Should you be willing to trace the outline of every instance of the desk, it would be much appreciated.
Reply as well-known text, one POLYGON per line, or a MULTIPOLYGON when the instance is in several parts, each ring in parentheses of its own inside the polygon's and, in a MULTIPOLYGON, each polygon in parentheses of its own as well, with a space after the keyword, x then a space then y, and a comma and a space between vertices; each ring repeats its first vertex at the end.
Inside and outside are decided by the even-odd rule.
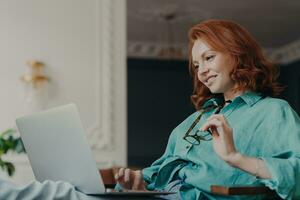
POLYGON ((95 199, 104 200, 163 200, 163 198, 157 197, 141 196, 93 196, 97 198, 95 199))

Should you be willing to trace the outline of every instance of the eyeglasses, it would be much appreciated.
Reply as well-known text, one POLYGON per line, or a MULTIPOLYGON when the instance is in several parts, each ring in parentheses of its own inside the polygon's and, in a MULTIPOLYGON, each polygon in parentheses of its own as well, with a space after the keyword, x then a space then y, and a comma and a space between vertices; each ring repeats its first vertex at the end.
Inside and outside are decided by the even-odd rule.
POLYGON ((184 137, 182 138, 191 144, 195 145, 199 145, 201 140, 205 141, 209 141, 212 140, 212 134, 210 130, 204 131, 197 130, 195 133, 192 133, 192 131, 196 125, 200 120, 203 114, 213 109, 217 108, 214 114, 218 114, 223 107, 224 106, 220 106, 212 105, 211 106, 207 106, 207 107, 200 110, 200 114, 199 115, 195 120, 187 131, 184 137))

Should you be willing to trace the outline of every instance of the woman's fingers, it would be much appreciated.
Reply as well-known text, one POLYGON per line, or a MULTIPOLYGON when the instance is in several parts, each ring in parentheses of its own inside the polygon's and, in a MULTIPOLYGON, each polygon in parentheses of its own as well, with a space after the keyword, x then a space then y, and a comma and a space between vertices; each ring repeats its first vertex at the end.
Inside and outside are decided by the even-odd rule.
POLYGON ((139 170, 135 171, 131 170, 128 168, 120 168, 118 172, 115 176, 115 180, 125 189, 130 189, 137 190, 144 189, 144 184, 142 172, 139 170))
POLYGON ((119 170, 115 175, 115 179, 118 180, 122 179, 124 175, 124 168, 120 168, 119 170))
POLYGON ((124 181, 125 183, 129 183, 130 181, 130 172, 131 172, 129 168, 126 168, 124 172, 124 181))
POLYGON ((141 189, 141 184, 143 184, 143 178, 142 174, 140 170, 138 170, 134 172, 134 177, 132 189, 135 190, 141 189))
POLYGON ((200 131, 206 131, 210 128, 213 127, 217 128, 221 126, 222 124, 223 123, 219 120, 215 118, 211 119, 204 123, 200 129, 200 131))
POLYGON ((216 127, 212 127, 210 128, 212 136, 214 139, 215 139, 219 137, 219 135, 216 127))
POLYGON ((211 116, 206 120, 209 121, 213 119, 217 119, 224 123, 227 123, 227 121, 225 117, 223 116, 225 115, 219 114, 215 114, 211 116))
POLYGON ((206 130, 210 129, 212 133, 216 133, 212 135, 214 136, 218 136, 217 135, 225 133, 226 131, 230 129, 230 126, 227 121, 223 114, 216 114, 211 116, 207 119, 207 120, 202 126, 199 130, 202 131, 208 131, 206 130))
POLYGON ((129 180, 126 176, 126 172, 128 175, 128 171, 127 169, 123 168, 120 168, 118 172, 115 176, 115 180, 125 189, 131 189, 129 183, 128 185, 128 180, 129 180), (125 171, 127 170, 127 172, 125 171))

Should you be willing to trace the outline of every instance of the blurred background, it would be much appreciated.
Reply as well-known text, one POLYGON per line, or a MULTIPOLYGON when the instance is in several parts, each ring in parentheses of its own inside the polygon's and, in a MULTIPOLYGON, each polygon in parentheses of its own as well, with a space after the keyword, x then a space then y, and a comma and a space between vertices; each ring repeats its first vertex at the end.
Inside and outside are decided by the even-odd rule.
MULTIPOLYGON (((278 80, 287 87, 280 97, 287 100, 300 115, 300 24, 299 1, 254 0, 250 2, 230 0, 223 1, 217 0, 206 1, 192 0, 72 0, 29 0, 25 1, 9 0, 0 0, 0 50, 1 54, 0 65, 0 85, 1 89, 0 118, 0 129, 2 133, 9 129, 14 129, 13 136, 19 138, 15 123, 17 117, 72 102, 76 103, 95 159, 99 168, 118 166, 144 167, 149 165, 163 153, 170 133, 182 120, 195 111, 189 99, 192 89, 191 80, 188 73, 187 50, 187 32, 192 25, 211 18, 232 20, 247 28, 262 46, 267 57, 279 66, 281 74, 278 80)), ((0 176, 17 183, 26 183, 34 178, 26 153, 8 152, 0 155, 4 161, 13 163, 17 171, 10 178, 5 170, 1 171, 0 176)))

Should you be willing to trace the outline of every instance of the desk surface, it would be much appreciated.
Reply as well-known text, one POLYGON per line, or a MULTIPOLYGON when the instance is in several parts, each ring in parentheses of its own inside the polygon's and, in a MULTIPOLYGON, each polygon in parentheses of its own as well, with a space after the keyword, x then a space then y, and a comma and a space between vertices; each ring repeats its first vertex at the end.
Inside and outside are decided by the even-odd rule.
POLYGON ((106 196, 105 195, 101 196, 96 196, 100 199, 98 200, 125 200, 123 199, 130 200, 161 200, 164 199, 156 196, 154 197, 144 196, 108 196, 110 195, 106 196))

